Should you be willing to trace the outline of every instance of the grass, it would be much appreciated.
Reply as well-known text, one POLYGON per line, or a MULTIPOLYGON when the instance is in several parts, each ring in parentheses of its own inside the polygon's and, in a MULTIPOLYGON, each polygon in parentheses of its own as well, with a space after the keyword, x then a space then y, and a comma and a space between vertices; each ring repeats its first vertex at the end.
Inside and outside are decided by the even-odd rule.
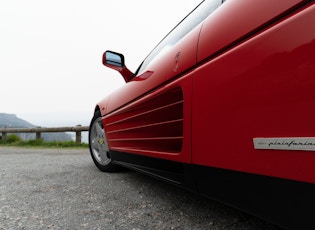
POLYGON ((29 140, 25 141, 20 138, 19 136, 12 134, 11 134, 7 136, 7 141, 5 142, 4 143, 0 136, 0 146, 12 146, 31 147, 50 147, 55 148, 53 147, 62 148, 69 148, 77 147, 84 148, 88 148, 88 144, 86 143, 77 143, 74 141, 66 141, 62 142, 58 141, 54 141, 48 142, 41 139, 39 140, 29 140))

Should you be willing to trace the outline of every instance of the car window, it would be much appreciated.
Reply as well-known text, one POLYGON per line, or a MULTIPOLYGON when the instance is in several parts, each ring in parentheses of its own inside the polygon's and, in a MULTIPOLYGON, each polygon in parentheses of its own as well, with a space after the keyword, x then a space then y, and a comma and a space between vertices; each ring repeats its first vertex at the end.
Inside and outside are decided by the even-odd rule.
POLYGON ((209 15, 222 4, 222 0, 204 0, 170 32, 156 47, 147 57, 137 71, 137 73, 141 73, 153 59, 162 54, 178 42, 209 15))

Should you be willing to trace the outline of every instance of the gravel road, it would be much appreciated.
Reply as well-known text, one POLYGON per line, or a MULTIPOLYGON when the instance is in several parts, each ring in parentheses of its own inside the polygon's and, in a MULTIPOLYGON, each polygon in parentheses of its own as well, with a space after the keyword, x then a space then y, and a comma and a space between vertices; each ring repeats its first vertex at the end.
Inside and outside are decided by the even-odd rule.
POLYGON ((274 230, 278 228, 266 222, 213 201, 207 200, 168 184, 132 171, 126 171, 118 173, 102 173, 94 166, 87 149, 43 149, 0 147, 0 229, 187 229, 240 230, 274 230))

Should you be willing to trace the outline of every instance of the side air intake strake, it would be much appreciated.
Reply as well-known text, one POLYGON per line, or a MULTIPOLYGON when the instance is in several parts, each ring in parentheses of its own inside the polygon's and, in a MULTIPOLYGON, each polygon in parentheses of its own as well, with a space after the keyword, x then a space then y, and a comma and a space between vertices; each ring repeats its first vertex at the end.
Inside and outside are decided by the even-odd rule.
POLYGON ((105 118, 105 128, 110 148, 113 150, 127 152, 139 151, 144 152, 148 151, 176 153, 181 151, 183 139, 183 94, 181 88, 178 87, 152 98, 148 97, 121 109, 105 118))

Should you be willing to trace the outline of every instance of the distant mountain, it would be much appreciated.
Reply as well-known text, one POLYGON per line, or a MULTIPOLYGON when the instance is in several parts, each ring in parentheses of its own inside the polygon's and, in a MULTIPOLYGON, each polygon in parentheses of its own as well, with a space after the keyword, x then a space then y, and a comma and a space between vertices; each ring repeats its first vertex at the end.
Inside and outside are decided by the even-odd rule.
POLYGON ((36 127, 36 126, 24 120, 19 118, 14 114, 0 113, 0 127, 3 128, 31 128, 36 127))
MULTIPOLYGON (((37 127, 37 126, 30 123, 20 118, 19 118, 14 114, 0 113, 0 128, 33 128, 37 127)), ((68 134, 64 132, 58 132, 54 133, 41 133, 41 138, 45 140, 46 141, 68 141, 72 140, 71 135, 68 134)), ((35 139, 35 133, 21 133, 16 135, 20 136, 23 140, 28 140, 35 139)))

